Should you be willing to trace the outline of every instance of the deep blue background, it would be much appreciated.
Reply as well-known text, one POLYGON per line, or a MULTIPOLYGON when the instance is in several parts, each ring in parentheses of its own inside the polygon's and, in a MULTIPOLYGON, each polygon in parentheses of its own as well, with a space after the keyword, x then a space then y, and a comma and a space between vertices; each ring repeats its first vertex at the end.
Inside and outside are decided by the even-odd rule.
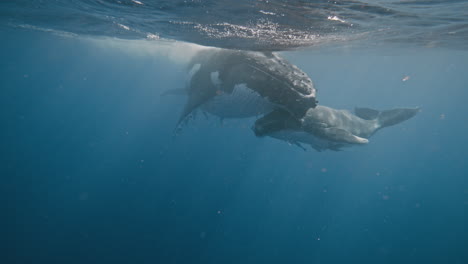
POLYGON ((168 56, 154 56, 97 45, 83 39, 60 37, 46 33, 2 29, 0 56, 0 163, 2 210, 0 230, 2 243, 1 263, 468 263, 468 183, 467 179, 468 91, 468 52, 441 49, 321 50, 289 52, 284 55, 310 75, 317 85, 320 104, 340 108, 365 106, 383 109, 401 106, 421 106, 423 111, 414 118, 400 125, 379 131, 367 146, 351 148, 341 152, 307 152, 283 142, 268 138, 255 138, 250 129, 253 120, 227 120, 222 126, 216 118, 206 119, 202 116, 193 121, 174 140, 172 132, 184 101, 182 97, 159 97, 162 90, 183 87, 184 65, 173 61, 168 56))

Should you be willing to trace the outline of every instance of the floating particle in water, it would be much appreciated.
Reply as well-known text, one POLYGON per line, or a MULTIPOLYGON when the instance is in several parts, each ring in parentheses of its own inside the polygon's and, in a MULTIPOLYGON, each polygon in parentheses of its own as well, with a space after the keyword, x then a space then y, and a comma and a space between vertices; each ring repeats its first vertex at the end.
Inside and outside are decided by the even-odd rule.
POLYGON ((135 0, 132 0, 132 2, 139 5, 143 5, 143 3, 139 1, 135 0))
POLYGON ((381 174, 382 173, 378 172, 377 171, 376 176, 380 176, 381 174))
POLYGON ((223 211, 219 210, 218 209, 217 214, 221 214, 222 212, 223 211))
POLYGON ((415 206, 415 208, 420 208, 421 206, 421 204, 420 203, 416 203, 415 206))
POLYGON ((200 238, 203 239, 206 237, 206 232, 202 231, 201 233, 200 231, 200 238))
POLYGON ((446 115, 444 114, 440 114, 439 118, 440 120, 444 120, 446 117, 446 115))
POLYGON ((326 173, 327 172, 327 168, 322 168, 321 171, 322 173, 326 173))
POLYGON ((79 199, 80 201, 84 201, 89 199, 89 194, 86 192, 84 192, 79 195, 79 199))
POLYGON ((28 74, 24 74, 23 77, 25 78, 29 78, 29 75, 28 74))
POLYGON ((404 76, 402 79, 403 82, 405 82, 409 80, 410 78, 410 76, 406 75, 408 76, 404 76))
POLYGON ((385 200, 389 200, 390 198, 390 196, 388 195, 382 195, 382 199, 385 200))

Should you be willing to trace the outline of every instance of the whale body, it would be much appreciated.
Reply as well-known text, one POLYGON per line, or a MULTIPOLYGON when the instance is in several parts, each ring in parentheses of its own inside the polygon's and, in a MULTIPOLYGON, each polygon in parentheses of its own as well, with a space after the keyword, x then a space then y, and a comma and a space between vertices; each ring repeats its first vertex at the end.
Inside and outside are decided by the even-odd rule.
POLYGON ((302 118, 308 109, 316 107, 316 90, 310 77, 296 66, 274 53, 267 53, 235 50, 217 49, 200 50, 190 62, 188 68, 188 79, 186 87, 182 92, 189 96, 180 117, 179 124, 198 109, 223 118, 242 118, 263 115, 279 108, 289 113, 295 118, 302 118))
POLYGON ((355 115, 347 110, 340 110, 320 105, 315 108, 309 109, 303 118, 299 120, 291 117, 289 113, 282 111, 274 111, 257 120, 253 128, 256 135, 261 137, 268 136, 289 142, 300 146, 301 142, 307 144, 318 151, 329 149, 337 151, 349 146, 367 144, 372 135, 382 128, 398 124, 415 116, 421 110, 418 108, 403 108, 381 111, 368 108, 355 108, 355 115))

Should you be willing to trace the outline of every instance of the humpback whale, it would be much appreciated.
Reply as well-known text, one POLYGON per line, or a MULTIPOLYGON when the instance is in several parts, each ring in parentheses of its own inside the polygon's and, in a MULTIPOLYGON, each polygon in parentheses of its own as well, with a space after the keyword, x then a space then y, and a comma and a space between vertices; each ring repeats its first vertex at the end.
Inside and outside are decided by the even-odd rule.
POLYGON ((198 109, 223 118, 240 118, 257 116, 269 113, 275 109, 281 109, 287 112, 293 117, 298 119, 304 116, 307 110, 316 106, 315 95, 316 91, 309 76, 297 67, 276 54, 247 51, 219 49, 212 49, 199 51, 190 62, 188 68, 188 79, 186 88, 178 91, 172 90, 167 91, 163 94, 180 93, 185 93, 188 98, 178 122, 178 125, 198 109))
POLYGON ((380 129, 398 124, 415 116, 421 110, 418 108, 399 108, 390 110, 380 111, 368 108, 355 108, 354 114, 346 110, 339 110, 320 105, 308 110, 303 118, 299 119, 294 118, 287 112, 280 110, 276 110, 257 120, 253 128, 255 135, 261 137, 268 136, 289 142, 295 144, 304 149, 300 143, 308 144, 316 150, 320 151, 328 149, 337 151, 350 146, 367 144, 370 137, 380 129))

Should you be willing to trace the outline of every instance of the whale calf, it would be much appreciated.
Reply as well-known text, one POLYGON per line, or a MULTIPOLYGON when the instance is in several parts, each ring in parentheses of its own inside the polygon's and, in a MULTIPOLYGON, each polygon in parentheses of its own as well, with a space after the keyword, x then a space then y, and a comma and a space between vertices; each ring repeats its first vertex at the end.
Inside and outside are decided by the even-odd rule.
POLYGON ((368 108, 355 108, 355 115, 346 110, 339 110, 320 105, 308 110, 303 118, 299 119, 293 118, 289 113, 279 110, 274 111, 257 120, 253 128, 256 135, 260 137, 268 136, 289 142, 297 145, 303 148, 301 143, 307 144, 316 150, 320 151, 328 149, 337 151, 349 146, 366 144, 370 141, 367 139, 380 129, 390 126, 398 124, 415 116, 421 110, 418 108, 399 108, 390 110, 380 111, 368 108))

